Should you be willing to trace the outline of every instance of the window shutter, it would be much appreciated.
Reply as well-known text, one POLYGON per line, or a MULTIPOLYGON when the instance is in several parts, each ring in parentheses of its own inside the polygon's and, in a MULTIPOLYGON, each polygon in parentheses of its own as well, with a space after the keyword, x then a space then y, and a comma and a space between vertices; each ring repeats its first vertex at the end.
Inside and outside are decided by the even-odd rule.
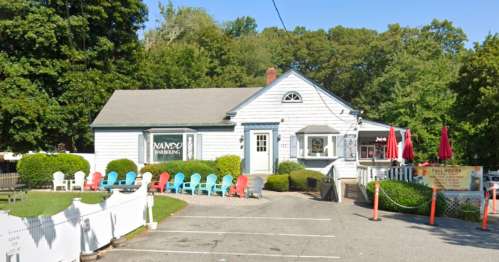
POLYGON ((195 155, 196 153, 195 159, 202 160, 202 134, 197 134, 196 142, 195 155))
POLYGON ((138 162, 139 164, 143 164, 144 162, 144 136, 143 134, 139 134, 138 137, 138 162))
POLYGON ((296 158, 297 156, 297 137, 295 136, 290 136, 290 158, 296 158))

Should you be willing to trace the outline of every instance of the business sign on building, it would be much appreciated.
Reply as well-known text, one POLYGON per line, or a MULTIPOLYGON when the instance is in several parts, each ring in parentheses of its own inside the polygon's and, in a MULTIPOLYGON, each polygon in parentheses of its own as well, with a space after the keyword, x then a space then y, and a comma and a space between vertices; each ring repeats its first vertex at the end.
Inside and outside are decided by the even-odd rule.
POLYGON ((153 156, 153 162, 165 162, 177 160, 182 160, 183 152, 183 135, 154 135, 153 138, 152 152, 153 156))
POLYGON ((437 166, 435 167, 418 167, 418 174, 423 176, 425 184, 429 187, 435 187, 439 190, 454 191, 480 191, 482 187, 482 178, 483 172, 482 167, 468 166, 451 167, 449 166, 437 166))

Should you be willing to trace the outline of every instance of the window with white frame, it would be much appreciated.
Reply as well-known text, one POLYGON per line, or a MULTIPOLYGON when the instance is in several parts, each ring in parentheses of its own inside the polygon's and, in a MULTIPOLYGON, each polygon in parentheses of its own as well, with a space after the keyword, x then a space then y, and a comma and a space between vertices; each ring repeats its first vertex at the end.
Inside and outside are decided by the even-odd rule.
POLYGON ((337 134, 301 134, 297 136, 298 146, 298 158, 337 158, 337 134))
POLYGON ((302 99, 301 95, 298 92, 292 91, 287 93, 283 96, 282 102, 285 103, 299 103, 303 102, 302 99))

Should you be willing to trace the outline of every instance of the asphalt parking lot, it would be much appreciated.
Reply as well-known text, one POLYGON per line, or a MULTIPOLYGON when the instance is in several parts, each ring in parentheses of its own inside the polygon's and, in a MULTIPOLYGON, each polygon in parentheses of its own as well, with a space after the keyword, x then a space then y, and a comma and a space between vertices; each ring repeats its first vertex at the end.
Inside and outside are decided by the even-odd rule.
POLYGON ((332 260, 355 261, 476 261, 486 260, 493 261, 499 256, 499 227, 497 223, 488 225, 489 233, 475 229, 482 225, 448 218, 436 218, 437 227, 425 225, 429 218, 380 211, 379 216, 383 220, 377 223, 367 219, 372 216, 372 209, 369 205, 341 204, 319 201, 291 195, 276 194, 265 196, 269 200, 260 205, 190 205, 158 226, 157 230, 152 230, 128 242, 125 247, 113 249, 99 257, 99 261, 118 261, 122 262, 135 261, 328 261, 332 260))

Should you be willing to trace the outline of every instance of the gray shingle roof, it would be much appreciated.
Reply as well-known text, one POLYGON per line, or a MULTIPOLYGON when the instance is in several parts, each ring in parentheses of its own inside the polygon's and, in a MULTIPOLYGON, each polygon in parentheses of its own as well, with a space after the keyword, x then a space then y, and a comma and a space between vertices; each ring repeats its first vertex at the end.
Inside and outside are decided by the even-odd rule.
POLYGON ((101 111, 92 124, 92 127, 109 126, 192 126, 215 125, 233 125, 234 123, 224 119, 227 112, 234 108, 254 94, 259 91, 261 87, 255 88, 209 88, 185 89, 141 90, 116 90, 101 111))
POLYGON ((327 125, 309 125, 297 131, 296 134, 336 134, 340 133, 340 132, 333 128, 327 125))

